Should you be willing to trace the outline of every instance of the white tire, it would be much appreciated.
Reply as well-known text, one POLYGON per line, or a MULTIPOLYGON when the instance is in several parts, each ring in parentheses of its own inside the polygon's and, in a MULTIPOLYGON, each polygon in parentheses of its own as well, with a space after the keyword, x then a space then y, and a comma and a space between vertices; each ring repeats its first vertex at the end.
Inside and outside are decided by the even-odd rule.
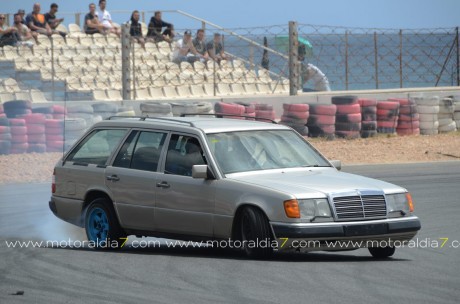
POLYGON ((116 113, 116 116, 136 116, 136 115, 134 110, 129 110, 131 111, 125 111, 116 113))
POLYGON ((424 106, 417 106, 417 109, 418 113, 423 114, 435 114, 439 113, 439 106, 426 106, 422 105, 424 106))
POLYGON ((435 135, 439 133, 438 129, 420 129, 420 134, 425 135, 435 135))
POLYGON ((420 129, 438 129, 439 127, 439 123, 436 121, 420 121, 420 129))
POLYGON ((444 113, 439 113, 438 115, 438 119, 453 119, 453 115, 452 113, 448 114, 444 113))
POLYGON ((455 112, 453 115, 453 119, 456 120, 460 120, 460 110, 459 112, 455 112))
POLYGON ((171 104, 172 108, 172 112, 174 116, 179 116, 183 114, 194 114, 198 112, 197 105, 193 103, 177 103, 177 102, 171 104))
POLYGON ((438 119, 438 115, 436 114, 419 114, 419 119, 421 122, 424 121, 437 121, 438 119))
POLYGON ((454 112, 454 108, 451 104, 451 106, 440 106, 439 113, 442 114, 453 114, 454 112))
POLYGON ((142 116, 151 117, 172 117, 173 115, 173 113, 172 112, 166 113, 158 113, 146 112, 142 112, 142 116))
POLYGON ((444 119, 440 119, 438 120, 439 124, 439 127, 441 127, 449 125, 453 122, 453 119, 451 118, 442 118, 444 119))
POLYGON ((457 129, 460 129, 460 120, 455 120, 457 127, 457 129))
POLYGON ((445 133, 448 132, 452 132, 457 130, 456 128, 456 124, 453 120, 450 124, 444 126, 440 126, 439 128, 439 132, 445 133))
POLYGON ((171 104, 167 103, 160 103, 152 102, 148 102, 146 103, 141 103, 140 105, 140 109, 142 112, 155 113, 159 114, 157 113, 167 114, 171 112, 172 110, 171 104))
POLYGON ((454 111, 456 112, 460 112, 460 101, 456 101, 454 104, 454 111))
POLYGON ((438 106, 439 104, 439 97, 435 96, 431 97, 425 98, 416 98, 416 104, 419 106, 438 106))

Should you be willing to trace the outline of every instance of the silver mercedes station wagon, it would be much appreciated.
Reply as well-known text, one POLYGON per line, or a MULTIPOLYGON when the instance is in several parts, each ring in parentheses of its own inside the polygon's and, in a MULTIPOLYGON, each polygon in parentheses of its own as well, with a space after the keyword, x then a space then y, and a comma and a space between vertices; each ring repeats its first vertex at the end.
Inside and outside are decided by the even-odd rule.
POLYGON ((382 181, 340 172, 340 161, 329 161, 297 133, 288 127, 272 123, 209 117, 154 118, 134 117, 105 120, 96 124, 63 156, 54 169, 50 209, 60 219, 85 228, 88 240, 96 244, 95 248, 107 248, 122 247, 128 235, 147 236, 211 243, 227 242, 254 258, 267 258, 275 251, 348 250, 366 247, 375 258, 385 258, 394 254, 395 248, 413 238, 421 227, 420 221, 413 213, 414 207, 411 196, 406 189, 382 181))

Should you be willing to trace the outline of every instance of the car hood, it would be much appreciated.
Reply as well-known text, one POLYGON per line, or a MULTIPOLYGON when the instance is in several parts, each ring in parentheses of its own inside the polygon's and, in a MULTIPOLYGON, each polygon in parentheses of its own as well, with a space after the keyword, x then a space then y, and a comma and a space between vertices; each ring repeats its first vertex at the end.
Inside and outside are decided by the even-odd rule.
POLYGON ((334 168, 302 168, 300 169, 270 170, 253 172, 237 173, 227 175, 227 178, 264 187, 293 195, 297 198, 311 198, 321 196, 326 196, 332 194, 354 192, 357 190, 366 190, 384 192, 385 194, 396 193, 407 191, 403 188, 389 183, 374 179, 338 171, 334 168))

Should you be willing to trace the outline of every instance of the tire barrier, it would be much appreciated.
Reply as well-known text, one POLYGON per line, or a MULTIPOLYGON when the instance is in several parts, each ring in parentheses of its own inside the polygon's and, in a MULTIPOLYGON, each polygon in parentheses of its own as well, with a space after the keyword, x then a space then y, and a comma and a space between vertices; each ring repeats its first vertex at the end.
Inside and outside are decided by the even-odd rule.
POLYGON ((167 103, 145 102, 140 104, 140 108, 142 116, 155 117, 171 117, 173 116, 171 104, 167 103))
POLYGON ((334 104, 324 105, 326 104, 309 104, 309 116, 307 122, 308 131, 310 137, 324 137, 331 140, 335 138, 335 132, 336 116, 337 106, 334 104))
POLYGON ((389 101, 394 101, 399 103, 399 109, 398 124, 396 130, 397 134, 402 136, 407 135, 420 135, 420 130, 419 128, 420 124, 419 120, 419 116, 416 105, 414 100, 410 99, 389 99, 389 101))
POLYGON ((357 97, 353 96, 338 96, 332 98, 332 104, 336 104, 336 112, 335 133, 336 137, 343 138, 347 138, 354 139, 360 137, 362 116, 361 111, 361 107, 357 97))
POLYGON ((400 103, 396 101, 377 101, 377 129, 378 133, 395 134, 398 123, 400 103))
POLYGON ((375 136, 377 133, 377 99, 358 99, 358 104, 360 105, 361 109, 362 120, 361 125, 361 137, 366 138, 375 136))
MULTIPOLYGON (((117 111, 116 116, 127 116, 131 117, 132 116, 136 116, 136 114, 132 106, 123 106, 118 108, 118 113, 117 111)), ((102 117, 100 115, 101 118, 102 121, 102 117)), ((99 115, 95 115, 98 116, 99 116, 99 115)))
POLYGON ((452 132, 457 130, 457 128, 456 124, 454 120, 454 115, 455 111, 453 99, 448 97, 445 98, 441 99, 439 102, 439 111, 438 116, 439 126, 438 130, 441 134, 442 133, 452 132))
POLYGON ((31 114, 32 113, 31 106, 31 102, 26 100, 13 100, 15 101, 10 101, 3 103, 4 112, 8 118, 14 118, 22 116, 31 114))
POLYGON ((47 152, 62 152, 64 148, 64 120, 58 119, 47 119, 45 122, 45 126, 46 146, 47 152))
MULTIPOLYGON (((233 115, 245 115, 246 107, 240 104, 232 103, 217 102, 215 105, 214 110, 216 114, 221 114, 226 115, 224 114, 233 115)), ((227 118, 245 120, 245 118, 243 117, 222 116, 222 117, 227 118)))
POLYGON ((255 120, 256 114, 255 106, 253 103, 237 102, 235 103, 244 106, 245 108, 244 116, 250 117, 254 117, 254 119, 252 118, 246 118, 246 120, 255 120))
POLYGON ((439 106, 439 97, 434 96, 428 98, 418 97, 414 98, 416 105, 417 112, 419 113, 420 130, 420 134, 425 135, 431 135, 438 134, 439 123, 438 122, 438 115, 440 107, 439 106))
POLYGON ((255 110, 255 117, 258 118, 262 119, 262 121, 265 119, 271 120, 275 120, 276 118, 276 114, 274 110, 272 105, 264 104, 254 104, 255 110))
POLYGON ((46 143, 45 128, 46 114, 38 113, 34 113, 22 116, 25 122, 28 146, 27 153, 42 153, 46 152, 46 143))
POLYGON ((5 117, 1 117, 0 120, 0 155, 7 154, 11 153, 10 152, 11 147, 12 143, 12 137, 9 120, 5 117))
POLYGON ((212 112, 213 108, 211 103, 207 102, 173 102, 172 104, 171 102, 173 116, 180 116, 183 114, 196 114, 194 113, 203 114, 208 114, 212 112))
POLYGON ((29 147, 26 123, 25 119, 19 118, 13 118, 9 119, 9 123, 11 132, 11 143, 10 154, 18 154, 27 153, 29 147))
POLYGON ((308 121, 309 115, 309 104, 283 104, 283 114, 280 123, 288 126, 292 128, 296 131, 303 136, 308 136, 308 128, 306 125, 308 121))

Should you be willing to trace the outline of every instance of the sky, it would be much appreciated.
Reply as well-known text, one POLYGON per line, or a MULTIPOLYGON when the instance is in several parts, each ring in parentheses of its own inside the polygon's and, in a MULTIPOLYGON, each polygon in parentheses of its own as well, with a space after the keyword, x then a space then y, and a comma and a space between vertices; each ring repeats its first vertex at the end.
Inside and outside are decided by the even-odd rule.
MULTIPOLYGON (((228 0, 224 1, 208 0, 167 0, 163 1, 141 0, 128 1, 124 0, 107 0, 107 8, 112 14, 113 20, 119 23, 129 20, 130 12, 136 9, 142 11, 165 10, 180 10, 227 28, 240 28, 286 24, 290 21, 296 21, 303 24, 326 25, 350 27, 411 29, 455 27, 460 25, 460 0, 315 0, 287 0, 283 1, 275 0, 228 0), (126 13, 117 13, 117 11, 126 11, 126 13)), ((46 12, 53 1, 59 5, 59 13, 66 19, 65 23, 73 23, 75 18, 71 15, 65 13, 76 12, 87 13, 89 1, 58 0, 50 1, 39 1, 42 5, 42 12, 46 12)), ((26 0, 0 0, 1 11, 5 13, 14 13, 20 8, 25 9, 27 13, 31 11, 34 1, 26 0)), ((176 28, 199 27, 199 23, 172 13, 164 13, 164 19, 176 24, 176 28)), ((145 17, 150 17, 150 13, 145 17)))

